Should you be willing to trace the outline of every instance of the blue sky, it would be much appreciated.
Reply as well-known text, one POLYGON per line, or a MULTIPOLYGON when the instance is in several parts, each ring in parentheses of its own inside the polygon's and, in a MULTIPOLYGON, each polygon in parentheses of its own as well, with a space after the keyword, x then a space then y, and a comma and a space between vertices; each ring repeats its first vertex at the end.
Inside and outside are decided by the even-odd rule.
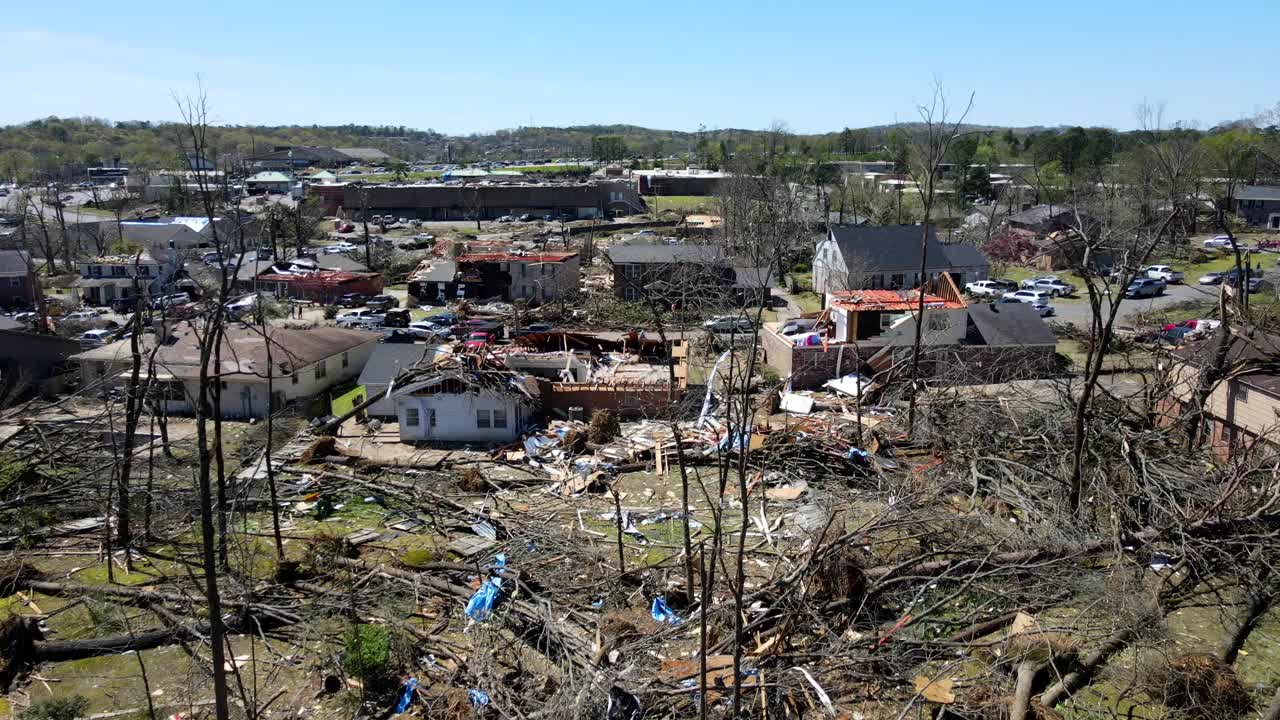
POLYGON ((975 92, 972 121, 1004 125, 1075 124, 1132 128, 1137 105, 1145 99, 1166 103, 1166 119, 1208 125, 1253 114, 1280 102, 1275 33, 1280 24, 1280 2, 1250 2, 1229 6, 1167 0, 973 2, 813 0, 799 3, 648 0, 644 2, 450 2, 395 0, 362 2, 73 2, 15 3, 0 13, 0 125, 51 115, 160 120, 176 118, 172 93, 191 93, 198 73, 207 89, 215 122, 237 124, 391 124, 461 133, 525 126, 623 122, 666 129, 762 128, 779 119, 796 131, 813 132, 915 119, 915 105, 928 98, 936 76, 957 104, 975 92))

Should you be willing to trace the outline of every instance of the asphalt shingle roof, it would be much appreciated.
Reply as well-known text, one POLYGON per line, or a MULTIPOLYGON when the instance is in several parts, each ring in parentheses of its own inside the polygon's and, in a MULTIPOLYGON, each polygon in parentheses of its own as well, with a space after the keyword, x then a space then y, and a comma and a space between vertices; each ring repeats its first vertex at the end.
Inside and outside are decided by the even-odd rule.
MULTIPOLYGON (((831 227, 831 233, 847 266, 852 270, 870 272, 919 271, 922 227, 917 225, 872 226, 845 226, 831 227)), ((950 256, 938 240, 932 226, 928 230, 927 249, 927 270, 933 272, 950 270, 953 266, 950 256)), ((965 262, 964 266, 986 263, 965 262)))
POLYGON ((357 382, 363 385, 386 385, 402 370, 413 366, 423 361, 431 362, 437 350, 437 346, 414 344, 383 343, 377 346, 366 363, 357 382))
POLYGON ((29 266, 29 255, 25 251, 11 250, 4 250, 0 252, 0 273, 10 274, 15 273, 27 273, 29 266))
POLYGON ((1011 346, 1056 345, 1056 338, 1035 309, 1028 304, 1020 303, 1010 303, 1000 304, 991 303, 969 305, 969 316, 981 335, 988 346, 1011 346))
POLYGON ((1247 186, 1238 190, 1236 194, 1236 199, 1241 200, 1257 200, 1280 201, 1280 186, 1247 186))
POLYGON ((682 244, 671 245, 663 244, 644 244, 616 245, 609 248, 607 253, 611 263, 716 263, 724 260, 725 254, 721 247, 712 245, 682 244))

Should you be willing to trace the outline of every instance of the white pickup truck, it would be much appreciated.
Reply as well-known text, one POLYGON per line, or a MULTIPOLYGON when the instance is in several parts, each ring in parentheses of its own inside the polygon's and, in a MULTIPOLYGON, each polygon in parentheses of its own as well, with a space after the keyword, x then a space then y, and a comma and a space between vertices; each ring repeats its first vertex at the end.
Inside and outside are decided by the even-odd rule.
POLYGON ((1144 277, 1157 280, 1162 280, 1169 284, 1173 284, 1182 283, 1184 279, 1184 272, 1177 271, 1166 265, 1151 265, 1141 269, 1138 274, 1139 277, 1144 277))

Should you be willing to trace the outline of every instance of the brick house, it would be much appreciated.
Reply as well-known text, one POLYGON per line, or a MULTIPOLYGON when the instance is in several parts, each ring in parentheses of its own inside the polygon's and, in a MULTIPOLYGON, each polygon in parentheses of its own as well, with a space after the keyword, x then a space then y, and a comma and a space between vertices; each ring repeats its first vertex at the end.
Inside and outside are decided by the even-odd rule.
POLYGON ((7 309, 34 307, 37 299, 38 282, 32 269, 30 256, 26 251, 4 250, 0 252, 0 307, 7 309))
MULTIPOLYGON (((1250 337, 1238 332, 1231 336, 1227 359, 1228 377, 1213 386, 1206 399, 1202 423, 1205 436, 1219 456, 1225 458, 1235 450, 1260 440, 1275 449, 1280 442, 1280 344, 1280 336, 1256 331, 1250 337)), ((1173 350, 1159 368, 1169 375, 1171 391, 1158 407, 1164 422, 1171 425, 1180 418, 1192 396, 1201 368, 1211 355, 1216 339, 1212 337, 1173 350)))

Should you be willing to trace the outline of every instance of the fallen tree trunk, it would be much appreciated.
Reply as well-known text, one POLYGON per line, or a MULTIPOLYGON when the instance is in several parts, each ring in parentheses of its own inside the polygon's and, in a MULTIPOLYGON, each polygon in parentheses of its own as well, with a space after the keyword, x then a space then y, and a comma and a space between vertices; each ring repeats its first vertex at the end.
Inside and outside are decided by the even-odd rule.
POLYGON ((36 642, 34 648, 34 662, 59 662, 75 660, 104 655, 152 649, 182 641, 196 639, 196 633, 186 626, 85 640, 49 641, 36 642))
POLYGON ((1123 628, 1115 633, 1098 648, 1081 659, 1077 669, 1063 676, 1060 681, 1049 687, 1040 697, 1041 703, 1047 707, 1051 707, 1068 698, 1072 693, 1088 684, 1097 670, 1114 654, 1125 649, 1135 636, 1135 630, 1131 628, 1123 628))

